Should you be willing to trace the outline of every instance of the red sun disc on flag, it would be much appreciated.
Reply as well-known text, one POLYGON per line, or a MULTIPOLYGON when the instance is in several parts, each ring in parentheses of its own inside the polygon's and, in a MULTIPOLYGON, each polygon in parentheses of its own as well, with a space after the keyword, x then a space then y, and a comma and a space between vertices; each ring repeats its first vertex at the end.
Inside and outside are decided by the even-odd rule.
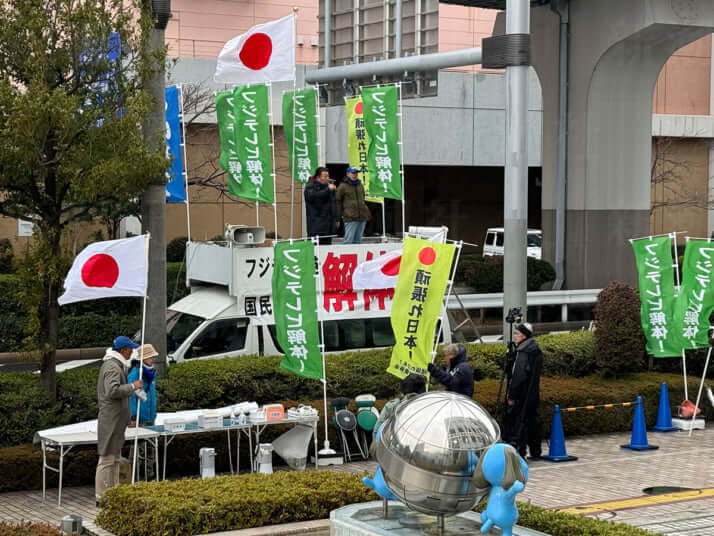
POLYGON ((428 266, 433 264, 436 258, 436 253, 434 249, 430 247, 423 247, 419 252, 419 261, 423 264, 428 266))
POLYGON ((380 269, 383 274, 389 276, 397 276, 399 271, 401 260, 401 256, 400 256, 386 262, 380 269))
POLYGON ((85 285, 89 287, 102 287, 111 288, 117 282, 119 274, 119 267, 114 258, 106 254, 96 254, 89 258, 83 265, 81 269, 81 278, 85 285))
POLYGON ((362 101, 358 101, 360 102, 357 102, 354 108, 354 110, 355 114, 360 115, 364 114, 363 113, 363 105, 362 101))
POLYGON ((271 58, 273 47, 271 38, 266 33, 256 33, 247 38, 238 55, 242 63, 248 68, 254 70, 260 70, 267 66, 271 58))

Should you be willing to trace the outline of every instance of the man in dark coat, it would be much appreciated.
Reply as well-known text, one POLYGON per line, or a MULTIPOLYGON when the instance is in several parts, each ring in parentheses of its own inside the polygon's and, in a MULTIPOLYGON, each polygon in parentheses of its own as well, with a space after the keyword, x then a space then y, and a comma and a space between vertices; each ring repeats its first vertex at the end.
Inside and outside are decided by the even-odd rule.
POLYGON ((539 387, 542 368, 543 355, 533 335, 533 329, 530 323, 523 323, 518 326, 514 334, 514 340, 517 346, 515 356, 506 363, 507 383, 503 429, 503 439, 517 449, 520 455, 525 458, 527 446, 530 453, 530 457, 536 459, 541 457, 542 428, 538 415, 539 400, 540 396, 539 387))
POLYGON ((330 182, 328 169, 320 166, 316 171, 315 178, 306 185, 304 192, 304 196, 306 204, 306 212, 307 232, 308 236, 316 236, 325 237, 320 239, 320 244, 327 245, 331 244, 331 238, 326 236, 335 235, 339 220, 335 200, 335 185, 330 182))
POLYGON ((95 487, 95 494, 98 502, 106 489, 116 486, 119 482, 119 476, 121 449, 125 441, 125 431, 130 419, 129 397, 142 387, 142 380, 137 380, 132 383, 127 383, 127 375, 133 350, 139 346, 126 336, 119 336, 114 340, 112 348, 107 349, 98 377, 97 392, 99 414, 97 427, 99 460, 96 472, 95 487))
POLYGON ((359 170, 355 167, 349 166, 346 171, 346 176, 337 189, 336 196, 337 209, 339 217, 344 221, 344 244, 360 244, 366 223, 371 217, 369 209, 365 202, 365 192, 364 187, 358 177, 359 170))
POLYGON ((466 350, 463 345, 449 344, 444 347, 443 353, 447 366, 446 371, 430 362, 428 366, 428 371, 434 379, 445 386, 447 391, 458 393, 473 398, 474 386, 473 371, 468 361, 466 354, 466 350))

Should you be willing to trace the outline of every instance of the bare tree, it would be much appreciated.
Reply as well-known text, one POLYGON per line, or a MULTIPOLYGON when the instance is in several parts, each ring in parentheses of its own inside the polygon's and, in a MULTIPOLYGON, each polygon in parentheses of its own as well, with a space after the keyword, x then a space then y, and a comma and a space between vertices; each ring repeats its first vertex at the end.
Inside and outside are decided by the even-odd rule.
POLYGON ((704 189, 698 189, 691 179, 694 173, 702 168, 702 164, 681 157, 681 152, 677 150, 677 145, 683 142, 704 144, 709 142, 701 141, 692 142, 691 138, 665 137, 655 137, 653 141, 653 145, 651 169, 651 185, 653 192, 650 211, 651 216, 657 209, 676 208, 674 207, 688 208, 713 209, 713 205, 709 198, 708 186, 704 189))

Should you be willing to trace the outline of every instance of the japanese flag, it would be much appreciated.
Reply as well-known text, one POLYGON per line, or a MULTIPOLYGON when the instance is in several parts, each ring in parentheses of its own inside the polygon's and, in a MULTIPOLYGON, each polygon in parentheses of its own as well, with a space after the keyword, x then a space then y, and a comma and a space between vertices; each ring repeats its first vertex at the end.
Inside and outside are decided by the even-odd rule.
POLYGON ((393 250, 382 255, 373 260, 358 265, 352 275, 352 286, 354 290, 367 289, 388 289, 395 288, 401 260, 402 250, 393 250))
POLYGON ((111 297, 144 296, 147 288, 147 255, 148 239, 145 235, 132 238, 98 242, 89 245, 76 257, 64 283, 65 292, 58 300, 60 305, 81 301, 111 297))
POLYGON ((247 32, 232 39, 226 43, 218 56, 214 80, 218 82, 242 85, 272 81, 295 80, 295 16, 292 14, 278 20, 256 25, 247 32))

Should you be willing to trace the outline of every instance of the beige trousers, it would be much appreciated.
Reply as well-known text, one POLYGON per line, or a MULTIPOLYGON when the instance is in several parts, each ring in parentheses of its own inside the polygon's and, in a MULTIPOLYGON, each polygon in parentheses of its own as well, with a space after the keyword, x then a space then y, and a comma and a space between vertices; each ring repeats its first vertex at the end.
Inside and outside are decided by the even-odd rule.
POLYGON ((110 455, 100 456, 96 471, 95 486, 95 496, 98 501, 101 497, 105 490, 118 485, 120 474, 120 464, 121 456, 119 455, 110 455))

